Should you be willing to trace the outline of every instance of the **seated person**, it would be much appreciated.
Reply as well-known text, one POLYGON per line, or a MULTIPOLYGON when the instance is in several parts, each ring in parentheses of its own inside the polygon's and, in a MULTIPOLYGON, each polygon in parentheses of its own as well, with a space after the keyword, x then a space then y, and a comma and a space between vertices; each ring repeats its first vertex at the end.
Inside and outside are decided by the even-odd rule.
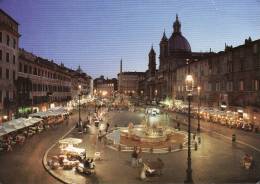
POLYGON ((84 162, 84 167, 86 168, 90 168, 90 160, 88 159, 87 158, 84 162))
POLYGON ((252 158, 253 160, 252 156, 250 156, 247 154, 246 153, 243 159, 244 162, 252 162, 252 158))
POLYGON ((244 167, 249 167, 250 168, 253 161, 253 157, 247 154, 245 154, 245 156, 243 158, 242 163, 244 167))
POLYGON ((95 167, 95 163, 93 159, 90 159, 89 166, 90 164, 90 169, 94 169, 95 167))

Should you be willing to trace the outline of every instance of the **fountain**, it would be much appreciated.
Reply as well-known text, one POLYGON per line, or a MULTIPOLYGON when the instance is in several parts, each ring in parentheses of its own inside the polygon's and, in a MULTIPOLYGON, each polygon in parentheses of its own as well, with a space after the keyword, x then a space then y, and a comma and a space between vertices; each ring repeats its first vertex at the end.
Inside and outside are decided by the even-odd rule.
POLYGON ((139 125, 133 125, 133 123, 129 123, 128 127, 126 128, 122 127, 120 130, 121 134, 121 137, 126 137, 133 140, 138 141, 145 143, 145 142, 149 143, 160 142, 168 141, 167 140, 175 131, 173 128, 169 127, 154 121, 150 121, 150 117, 149 116, 144 118, 146 119, 139 125))
POLYGON ((115 131, 114 131, 106 137, 109 139, 113 141, 114 137, 119 137, 120 146, 121 145, 128 147, 132 147, 136 146, 144 148, 168 148, 174 145, 174 144, 178 146, 184 143, 186 139, 186 135, 182 132, 175 129, 165 124, 165 122, 160 121, 154 117, 150 117, 148 114, 140 124, 136 125, 130 122, 127 127, 120 127, 115 131))

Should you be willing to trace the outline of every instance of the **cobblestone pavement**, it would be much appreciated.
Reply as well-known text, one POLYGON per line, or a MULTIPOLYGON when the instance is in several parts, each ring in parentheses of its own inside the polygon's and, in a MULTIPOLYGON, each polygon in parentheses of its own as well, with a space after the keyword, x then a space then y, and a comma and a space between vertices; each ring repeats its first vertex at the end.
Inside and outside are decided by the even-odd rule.
MULTIPOLYGON (((208 132, 201 132, 202 143, 197 151, 193 150, 192 153, 192 160, 193 178, 195 183, 238 183, 245 182, 254 183, 259 180, 260 172, 260 153, 246 146, 236 143, 232 144, 230 140, 226 139, 219 135, 208 132), (247 170, 241 167, 240 162, 241 159, 245 153, 249 153, 253 155, 256 165, 253 169, 247 170)), ((147 183, 147 181, 143 181, 139 179, 141 167, 133 168, 130 163, 131 157, 131 153, 127 152, 121 152, 110 149, 97 141, 97 129, 93 126, 88 134, 78 134, 76 130, 72 132, 69 136, 77 137, 83 139, 83 143, 79 146, 86 148, 88 155, 93 155, 95 151, 100 151, 103 159, 100 161, 96 161, 96 176, 83 176, 78 174, 73 171, 69 171, 57 170, 57 172, 65 181, 67 178, 75 183, 116 183, 120 184, 125 183, 147 183)), ((187 157, 187 151, 183 150, 175 153, 158 154, 144 153, 142 154, 143 160, 154 160, 158 157, 162 159, 165 164, 162 175, 159 177, 149 177, 148 181, 154 183, 183 183, 186 177, 187 157)), ((112 127, 116 124, 122 126, 127 126, 129 122, 138 123, 142 120, 143 114, 139 113, 123 112, 110 112, 106 119, 112 127)), ((49 152, 50 156, 57 154, 58 152, 57 147, 49 152)), ((174 127, 175 123, 169 119, 169 125, 174 127)), ((185 129, 185 125, 181 128, 185 129)))

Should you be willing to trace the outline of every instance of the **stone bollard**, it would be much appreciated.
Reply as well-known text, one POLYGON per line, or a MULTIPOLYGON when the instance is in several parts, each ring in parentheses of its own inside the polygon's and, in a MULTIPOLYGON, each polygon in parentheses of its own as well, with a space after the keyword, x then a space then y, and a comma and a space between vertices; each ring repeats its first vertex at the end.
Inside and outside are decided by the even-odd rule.
POLYGON ((232 134, 232 142, 236 142, 236 134, 232 134))

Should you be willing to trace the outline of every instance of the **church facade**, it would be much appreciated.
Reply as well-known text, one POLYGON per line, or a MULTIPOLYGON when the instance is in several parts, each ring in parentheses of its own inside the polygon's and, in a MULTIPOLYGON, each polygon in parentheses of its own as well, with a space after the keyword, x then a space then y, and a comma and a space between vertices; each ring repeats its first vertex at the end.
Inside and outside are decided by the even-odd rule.
POLYGON ((173 32, 169 39, 164 32, 160 42, 159 65, 158 69, 156 69, 156 54, 152 46, 149 55, 149 59, 148 70, 146 71, 146 75, 145 79, 139 82, 141 94, 145 100, 154 100, 158 101, 167 97, 174 99, 176 98, 175 88, 176 86, 176 77, 177 69, 186 65, 187 60, 193 61, 202 59, 208 53, 196 53, 191 51, 191 47, 187 39, 183 35, 181 31, 181 23, 179 20, 178 15, 176 15, 176 19, 173 25, 173 32))

